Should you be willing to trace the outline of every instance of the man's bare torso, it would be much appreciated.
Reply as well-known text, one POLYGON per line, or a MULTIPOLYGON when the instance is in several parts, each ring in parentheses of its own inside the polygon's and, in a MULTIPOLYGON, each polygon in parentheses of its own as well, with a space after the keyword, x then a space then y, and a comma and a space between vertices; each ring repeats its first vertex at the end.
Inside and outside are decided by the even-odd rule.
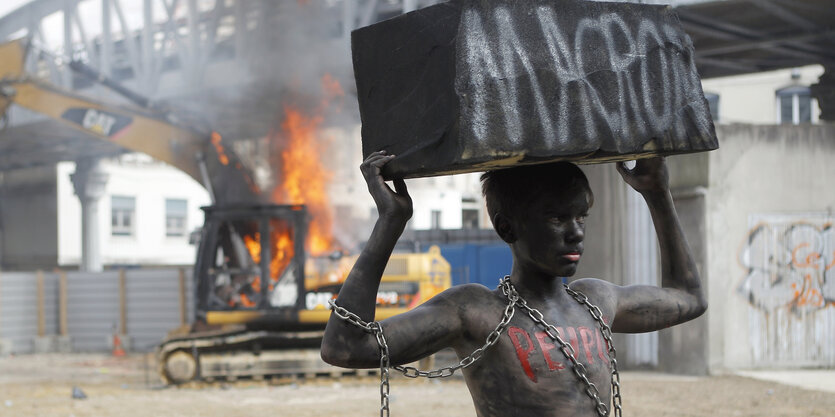
MULTIPOLYGON (((496 345, 489 348, 482 359, 463 371, 479 417, 506 416, 596 416, 595 403, 586 393, 586 385, 574 374, 573 367, 556 342, 519 307, 496 345)), ((611 371, 607 346, 596 322, 586 308, 567 295, 556 300, 528 300, 529 304, 542 312, 546 321, 556 327, 562 339, 572 346, 577 360, 584 365, 589 379, 597 388, 604 403, 609 406, 611 371)), ((467 356, 476 348, 482 345, 501 318, 508 299, 499 291, 492 291, 480 286, 472 285, 455 291, 451 296, 468 306, 463 311, 466 337, 455 347, 459 357, 467 356)), ((586 294, 593 300, 594 294, 586 294)))

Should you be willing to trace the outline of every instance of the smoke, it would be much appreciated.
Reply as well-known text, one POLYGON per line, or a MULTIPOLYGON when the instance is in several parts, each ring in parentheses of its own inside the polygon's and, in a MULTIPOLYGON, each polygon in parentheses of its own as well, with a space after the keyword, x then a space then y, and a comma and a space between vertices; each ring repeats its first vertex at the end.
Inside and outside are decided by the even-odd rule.
MULTIPOLYGON (((341 33, 340 20, 342 13, 341 3, 321 0, 297 0, 287 1, 259 0, 240 2, 240 12, 229 6, 218 21, 219 26, 211 52, 211 57, 205 59, 197 80, 184 79, 185 83, 194 83, 191 94, 175 98, 174 103, 197 113, 227 140, 250 140, 268 135, 276 124, 276 117, 287 103, 309 108, 317 105, 322 94, 321 78, 328 73, 352 96, 354 85, 349 42, 341 33), (236 23, 235 19, 242 15, 242 23, 236 23)), ((358 123, 359 115, 355 100, 348 99, 336 118, 328 115, 325 124, 358 123)), ((205 26, 201 25, 201 38, 211 38, 205 26)), ((211 8, 202 11, 211 22, 211 8)), ((162 87, 158 95, 165 96, 171 94, 162 87)), ((172 51, 172 57, 183 57, 172 51)))
MULTIPOLYGON (((337 129, 352 130, 359 123, 349 39, 343 32, 341 21, 344 11, 342 2, 327 0, 292 1, 252 0, 227 8, 220 19, 212 58, 206 60, 206 67, 196 92, 180 100, 210 123, 210 127, 221 134, 227 150, 235 152, 247 167, 259 188, 273 197, 273 202, 282 204, 299 202, 276 197, 275 188, 290 177, 283 170, 282 153, 288 148, 287 109, 291 108, 314 121, 320 130, 337 129), (234 20, 242 15, 240 22, 234 20)), ((336 140, 323 137, 319 152, 309 152, 311 158, 320 158, 328 170, 348 159, 338 157, 349 145, 338 135, 336 140)), ((343 236, 339 223, 352 223, 351 219, 335 219, 335 233, 343 236)), ((312 216, 327 217, 312 210, 311 202, 307 202, 312 216)), ((351 174, 360 162, 351 160, 351 174)), ((302 186, 310 188, 309 177, 302 186)))
POLYGON ((277 91, 285 105, 288 101, 297 106, 316 106, 323 94, 321 80, 327 74, 343 86, 354 86, 349 44, 340 32, 339 20, 341 8, 324 1, 283 1, 281 2, 265 2, 262 6, 270 17, 259 20, 268 29, 263 37, 248 45, 251 49, 250 68, 255 79, 268 84, 262 86, 271 91, 277 91))

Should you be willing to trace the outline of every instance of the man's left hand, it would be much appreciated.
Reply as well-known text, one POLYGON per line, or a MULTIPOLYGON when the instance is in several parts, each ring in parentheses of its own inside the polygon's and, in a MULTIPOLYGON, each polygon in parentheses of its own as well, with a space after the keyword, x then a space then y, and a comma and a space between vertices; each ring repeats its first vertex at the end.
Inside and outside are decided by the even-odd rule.
POLYGON ((651 158, 641 159, 637 160, 634 168, 630 169, 626 167, 624 162, 618 162, 616 168, 626 182, 634 189, 640 193, 653 192, 659 191, 663 192, 669 190, 668 177, 669 177, 664 157, 653 157, 651 158))

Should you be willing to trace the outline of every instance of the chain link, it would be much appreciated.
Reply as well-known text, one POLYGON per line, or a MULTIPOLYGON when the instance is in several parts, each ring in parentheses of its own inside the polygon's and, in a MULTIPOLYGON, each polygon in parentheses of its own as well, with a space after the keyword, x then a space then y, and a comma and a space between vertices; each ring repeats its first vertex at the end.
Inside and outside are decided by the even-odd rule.
POLYGON ((574 297, 577 302, 585 305, 590 312, 593 318, 597 321, 604 339, 607 345, 611 366, 612 401, 614 406, 614 413, 615 417, 622 417, 622 397, 620 391, 620 379, 617 367, 616 353, 612 336, 611 328, 604 322, 601 310, 595 305, 591 303, 585 295, 565 285, 565 289, 568 294, 574 297))
MULTIPOLYGON (((516 306, 522 308, 535 323, 545 329, 546 334, 560 345, 561 352, 572 364, 573 370, 578 379, 586 386, 586 394, 595 401, 597 413, 603 417, 608 416, 609 410, 600 398, 600 393, 596 386, 588 378, 585 366, 576 359, 576 353, 571 345, 561 338, 556 327, 546 322, 542 313, 529 305, 518 293, 506 275, 499 284, 499 288, 508 299, 508 303, 504 310, 502 318, 495 328, 487 337, 484 345, 476 349, 469 355, 460 360, 458 364, 429 371, 422 371, 414 367, 397 365, 393 368, 409 378, 425 377, 430 378, 450 377, 458 370, 468 367, 482 358, 485 351, 496 343, 514 315, 516 306)), ((380 417, 389 417, 390 383, 390 363, 389 348, 379 322, 365 322, 359 316, 336 304, 334 300, 328 300, 332 310, 338 317, 367 332, 374 335, 380 350, 380 386, 381 400, 380 417)), ((622 417, 620 381, 611 329, 603 320, 601 310, 590 302, 585 295, 564 285, 566 292, 578 302, 586 307, 597 323, 606 342, 611 365, 612 398, 616 417, 622 417)))
POLYGON ((508 303, 504 309, 502 318, 493 331, 487 337, 484 345, 476 349, 469 355, 463 358, 455 366, 446 367, 431 371, 422 371, 416 368, 409 366, 395 366, 394 368, 402 373, 406 376, 412 378, 423 377, 430 378, 449 377, 453 375, 455 371, 468 367, 479 360, 487 349, 497 343, 501 335, 515 314, 515 305, 518 300, 518 295, 510 297, 508 303))
POLYGON ((380 324, 379 322, 366 322, 357 315, 342 307, 337 305, 334 300, 329 300, 329 304, 334 314, 351 324, 362 329, 367 332, 374 335, 380 350, 380 392, 381 398, 380 417, 388 417, 390 413, 389 403, 390 401, 390 386, 389 379, 390 359, 388 346, 380 324))
MULTIPOLYGON (((585 392, 596 404, 595 408, 598 414, 603 417, 609 415, 609 410, 600 398, 600 393, 597 387, 588 378, 585 366, 576 359, 576 353, 571 345, 560 337, 556 327, 546 322, 542 313, 536 309, 527 305, 526 301, 520 297, 507 276, 499 284, 503 287, 507 287, 506 293, 517 294, 517 303, 528 315, 534 322, 545 329, 546 333, 550 338, 558 343, 563 354, 573 364, 573 370, 578 379, 586 386, 585 392)), ((579 303, 585 306, 597 323, 603 336, 606 341, 611 365, 611 380, 614 409, 614 416, 622 417, 622 411, 619 374, 617 367, 616 355, 611 330, 603 319, 601 310, 590 302, 586 296, 580 292, 571 289, 568 285, 564 284, 565 291, 579 303)))

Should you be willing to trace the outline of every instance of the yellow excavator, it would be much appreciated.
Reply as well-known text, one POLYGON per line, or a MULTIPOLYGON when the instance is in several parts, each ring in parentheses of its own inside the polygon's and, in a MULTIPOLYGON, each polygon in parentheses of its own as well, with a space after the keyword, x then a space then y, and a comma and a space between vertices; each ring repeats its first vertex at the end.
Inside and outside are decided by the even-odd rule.
MULTIPOLYGON (((195 289, 195 322, 189 328, 172 331, 157 349, 160 375, 168 383, 183 383, 194 380, 252 378, 315 373, 333 373, 334 369, 319 360, 318 348, 329 313, 327 300, 334 298, 356 258, 338 253, 325 257, 308 257, 305 245, 309 219, 305 205, 271 205, 257 187, 250 172, 219 134, 173 109, 149 105, 149 101, 79 62, 70 61, 71 68, 130 100, 134 105, 118 105, 97 101, 59 87, 23 72, 28 45, 24 39, 0 45, 0 117, 12 103, 42 114, 93 138, 114 143, 132 151, 142 152, 182 170, 207 188, 214 204, 204 208, 205 221, 201 231, 194 271, 195 289)), ((413 308, 451 285, 449 265, 435 246, 426 253, 394 254, 386 267, 378 297, 377 319, 386 318, 413 308)))

